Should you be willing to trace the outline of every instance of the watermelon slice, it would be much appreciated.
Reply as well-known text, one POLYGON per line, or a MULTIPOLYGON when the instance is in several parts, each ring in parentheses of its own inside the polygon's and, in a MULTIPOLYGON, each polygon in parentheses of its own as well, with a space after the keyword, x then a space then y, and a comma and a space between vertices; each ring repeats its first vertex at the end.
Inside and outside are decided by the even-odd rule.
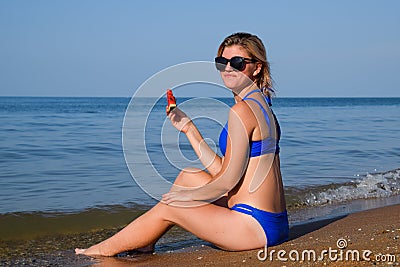
POLYGON ((176 108, 177 104, 176 106, 176 100, 174 96, 173 95, 172 90, 168 89, 167 91, 167 95, 166 95, 168 103, 167 108, 166 106, 166 111, 167 115, 175 108, 176 108))

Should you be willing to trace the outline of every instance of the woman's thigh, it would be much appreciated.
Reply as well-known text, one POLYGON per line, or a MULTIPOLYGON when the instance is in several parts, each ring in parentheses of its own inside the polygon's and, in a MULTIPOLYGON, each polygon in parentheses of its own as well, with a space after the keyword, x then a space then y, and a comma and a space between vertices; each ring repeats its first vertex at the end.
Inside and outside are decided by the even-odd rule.
MULTIPOLYGON (((265 233, 257 221, 251 216, 233 211, 227 208, 227 202, 226 197, 223 197, 212 204, 205 204, 189 207, 181 207, 174 205, 167 205, 163 203, 158 204, 149 212, 155 212, 159 215, 162 215, 164 219, 178 225, 202 239, 212 243, 223 249, 230 250, 245 250, 263 247, 266 243, 265 233)), ((189 187, 195 187, 203 185, 209 182, 213 178, 210 174, 202 170, 195 168, 186 168, 180 172, 175 181, 174 185, 189 187)))
MULTIPOLYGON (((174 182, 174 186, 175 185, 186 187, 196 187, 207 184, 211 181, 212 177, 210 174, 200 169, 196 168, 184 168, 177 177, 174 182)), ((224 196, 219 199, 213 202, 213 204, 224 207, 228 207, 227 204, 227 198, 228 197, 224 196)))
POLYGON ((254 249, 263 247, 266 243, 266 238, 262 228, 255 219, 248 215, 236 212, 224 207, 219 206, 212 204, 206 204, 196 207, 176 207, 160 203, 155 206, 153 211, 159 212, 164 218, 174 224, 178 225, 202 239, 206 241, 210 242, 223 249, 235 251, 254 249))
POLYGON ((210 174, 200 169, 196 168, 185 168, 179 173, 174 182, 174 185, 177 185, 187 187, 196 187, 207 184, 207 183, 211 181, 212 177, 210 174))

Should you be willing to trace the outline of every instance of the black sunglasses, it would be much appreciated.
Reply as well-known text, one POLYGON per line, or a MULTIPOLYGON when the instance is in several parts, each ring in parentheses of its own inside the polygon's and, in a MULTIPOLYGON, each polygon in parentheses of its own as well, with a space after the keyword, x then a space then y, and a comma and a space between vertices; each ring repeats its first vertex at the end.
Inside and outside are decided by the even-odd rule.
POLYGON ((215 65, 218 71, 224 71, 228 62, 230 62, 230 66, 236 70, 241 71, 245 70, 246 62, 256 62, 256 60, 254 59, 241 57, 239 56, 235 56, 230 59, 220 56, 215 58, 215 65))

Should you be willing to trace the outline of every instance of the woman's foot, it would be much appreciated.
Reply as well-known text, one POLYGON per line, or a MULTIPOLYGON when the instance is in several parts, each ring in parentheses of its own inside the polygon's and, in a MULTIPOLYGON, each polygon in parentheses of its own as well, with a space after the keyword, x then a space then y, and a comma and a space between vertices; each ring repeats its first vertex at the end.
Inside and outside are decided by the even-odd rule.
MULTIPOLYGON (((75 253, 78 255, 83 254, 81 255, 94 256, 114 256, 115 254, 106 253, 102 253, 102 251, 100 251, 99 244, 97 245, 95 245, 87 249, 83 249, 77 248, 75 249, 75 253)), ((130 253, 135 254, 146 254, 153 253, 155 245, 153 244, 147 246, 130 251, 130 253)))
POLYGON ((80 254, 90 256, 108 256, 110 255, 105 255, 101 253, 99 249, 96 248, 96 246, 93 246, 87 249, 76 248, 75 251, 75 252, 78 256, 80 254))
POLYGON ((77 248, 75 250, 75 254, 79 255, 80 254, 85 254, 86 250, 87 249, 83 249, 77 248))

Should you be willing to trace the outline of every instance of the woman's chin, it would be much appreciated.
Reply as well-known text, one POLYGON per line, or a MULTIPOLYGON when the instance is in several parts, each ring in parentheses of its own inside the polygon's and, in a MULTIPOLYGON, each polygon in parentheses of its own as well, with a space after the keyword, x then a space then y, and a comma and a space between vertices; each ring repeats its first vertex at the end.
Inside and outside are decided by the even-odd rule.
POLYGON ((235 93, 238 93, 243 90, 243 89, 252 85, 252 82, 248 81, 241 81, 225 79, 224 82, 225 86, 229 89, 235 93))
POLYGON ((240 90, 241 87, 237 82, 233 81, 225 81, 224 83, 227 88, 236 93, 241 91, 240 90))

